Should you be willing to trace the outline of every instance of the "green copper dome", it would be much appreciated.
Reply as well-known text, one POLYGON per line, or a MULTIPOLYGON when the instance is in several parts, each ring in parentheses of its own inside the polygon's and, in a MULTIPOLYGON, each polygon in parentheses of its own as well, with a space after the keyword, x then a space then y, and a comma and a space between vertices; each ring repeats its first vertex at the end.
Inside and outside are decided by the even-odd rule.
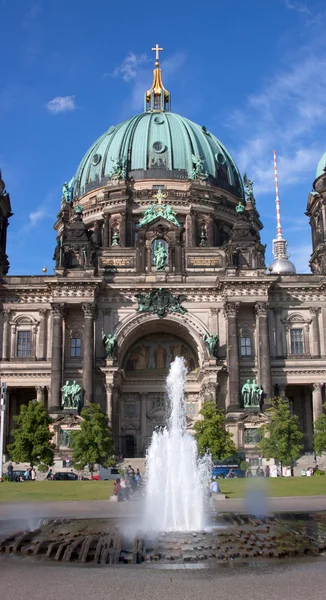
POLYGON ((324 175, 324 170, 326 166, 326 151, 322 156, 318 164, 316 174, 316 179, 322 175, 324 175))
POLYGON ((109 129, 94 143, 81 161, 74 179, 73 194, 75 198, 104 185, 109 179, 124 179, 128 177, 135 180, 144 179, 177 179, 181 180, 192 179, 205 180, 213 185, 244 197, 241 177, 234 161, 226 149, 216 137, 201 126, 172 112, 155 112, 147 111, 109 129))

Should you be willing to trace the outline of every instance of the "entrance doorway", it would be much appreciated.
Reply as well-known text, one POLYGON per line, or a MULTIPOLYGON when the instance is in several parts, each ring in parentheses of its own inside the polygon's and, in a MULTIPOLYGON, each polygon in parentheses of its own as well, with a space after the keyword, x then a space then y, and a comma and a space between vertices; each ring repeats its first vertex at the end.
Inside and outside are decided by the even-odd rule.
POLYGON ((127 435, 123 437, 123 456, 126 458, 134 458, 135 454, 135 439, 134 435, 127 435))

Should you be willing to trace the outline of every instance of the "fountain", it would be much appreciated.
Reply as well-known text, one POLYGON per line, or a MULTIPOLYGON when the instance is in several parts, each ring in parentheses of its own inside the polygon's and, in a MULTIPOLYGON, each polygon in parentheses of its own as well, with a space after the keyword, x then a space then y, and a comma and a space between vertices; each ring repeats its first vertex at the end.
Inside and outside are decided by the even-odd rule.
POLYGON ((166 385, 169 409, 167 428, 154 432, 147 456, 146 522, 142 524, 137 517, 134 523, 122 510, 125 505, 112 505, 116 510, 116 517, 85 519, 42 519, 37 529, 16 531, 0 540, 0 554, 16 555, 60 562, 110 564, 160 563, 182 565, 186 563, 229 564, 237 559, 241 561, 283 557, 325 554, 326 546, 326 512, 258 517, 251 514, 227 513, 219 514, 214 526, 207 528, 206 493, 211 471, 210 457, 198 458, 195 438, 186 430, 184 391, 187 372, 183 358, 176 358, 171 366, 166 385))
POLYGON ((199 459, 197 453, 197 445, 193 435, 186 430, 184 391, 187 371, 183 357, 177 357, 171 364, 166 383, 166 387, 168 402, 168 424, 163 430, 154 432, 147 455, 146 519, 145 528, 150 531, 178 531, 182 532, 203 530, 206 524, 207 492, 209 480, 211 473, 211 462, 208 456, 199 459))

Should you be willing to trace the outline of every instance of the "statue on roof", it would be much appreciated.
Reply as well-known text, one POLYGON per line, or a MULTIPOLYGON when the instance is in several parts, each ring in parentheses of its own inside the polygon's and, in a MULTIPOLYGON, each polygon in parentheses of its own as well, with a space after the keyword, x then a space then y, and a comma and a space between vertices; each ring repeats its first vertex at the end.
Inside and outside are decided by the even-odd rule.
POLYGON ((253 203, 254 205, 255 203, 255 201, 253 193, 253 187, 254 181, 249 179, 246 174, 245 172, 243 177, 244 185, 244 186, 246 190, 246 193, 248 201, 253 203))
POLYGON ((208 175, 208 173, 204 171, 204 160, 199 156, 192 154, 192 160, 194 164, 194 166, 192 170, 190 175, 190 179, 197 180, 203 180, 207 179, 208 175))
POLYGON ((110 174, 110 179, 113 180, 126 179, 127 171, 127 161, 123 158, 112 158, 111 156, 112 164, 112 170, 110 174))
POLYGON ((73 178, 68 182, 63 183, 62 188, 62 198, 61 203, 71 203, 72 199, 73 191, 73 184, 74 178, 73 178))

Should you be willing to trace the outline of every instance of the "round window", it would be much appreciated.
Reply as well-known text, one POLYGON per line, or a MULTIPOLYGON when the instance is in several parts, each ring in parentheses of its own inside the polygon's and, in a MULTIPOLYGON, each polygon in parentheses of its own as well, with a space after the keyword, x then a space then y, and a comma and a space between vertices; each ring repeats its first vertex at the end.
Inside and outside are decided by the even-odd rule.
POLYGON ((154 119, 154 123, 157 124, 163 124, 164 122, 164 118, 161 117, 163 116, 156 116, 154 119))
POLYGON ((166 151, 167 148, 166 145, 159 141, 158 141, 154 143, 153 146, 154 151, 158 153, 162 153, 166 151))
POLYGON ((222 153, 218 153, 216 156, 215 154, 217 162, 222 165, 223 164, 225 163, 225 159, 223 154, 222 153))
POLYGON ((99 153, 95 153, 93 156, 92 160, 92 164, 95 166, 99 164, 101 160, 102 157, 101 156, 99 153))

